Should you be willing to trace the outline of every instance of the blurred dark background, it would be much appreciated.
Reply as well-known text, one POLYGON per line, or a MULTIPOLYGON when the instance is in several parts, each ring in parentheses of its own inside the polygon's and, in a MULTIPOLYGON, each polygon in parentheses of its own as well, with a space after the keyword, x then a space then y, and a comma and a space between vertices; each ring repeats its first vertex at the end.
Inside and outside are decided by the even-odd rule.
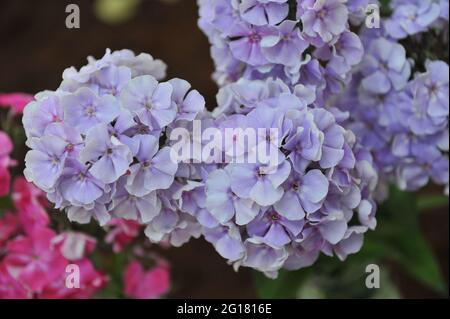
MULTIPOLYGON (((137 53, 146 52, 165 61, 168 65, 168 77, 179 77, 187 80, 204 95, 210 108, 214 107, 217 88, 211 79, 213 67, 209 52, 209 45, 206 38, 197 27, 198 12, 195 0, 164 1, 154 0, 142 0, 135 13, 128 20, 117 24, 106 23, 96 17, 94 1, 84 0, 0 0, 0 92, 21 92, 35 93, 45 89, 56 89, 60 83, 62 71, 69 66, 79 67, 85 64, 87 56, 101 57, 107 47, 113 50, 125 48, 133 50, 137 53), (65 24, 66 15, 65 8, 70 3, 75 3, 79 5, 81 13, 81 29, 66 29, 65 24)), ((236 274, 210 245, 201 240, 195 240, 178 249, 172 249, 165 253, 172 265, 174 286, 170 297, 185 298, 248 298, 257 297, 252 282, 252 273, 247 269, 242 269, 236 274)), ((449 216, 446 208, 421 213, 421 229, 437 256, 444 276, 448 283, 449 255, 449 216)), ((408 298, 421 298, 438 297, 433 292, 403 272, 400 268, 393 265, 392 279, 399 287, 402 296, 408 298)))

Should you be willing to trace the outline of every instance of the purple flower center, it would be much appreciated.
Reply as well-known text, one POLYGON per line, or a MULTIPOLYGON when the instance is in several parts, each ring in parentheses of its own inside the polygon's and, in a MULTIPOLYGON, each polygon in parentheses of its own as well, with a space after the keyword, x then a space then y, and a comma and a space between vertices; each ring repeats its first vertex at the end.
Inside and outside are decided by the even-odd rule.
POLYGON ((317 13, 317 17, 321 20, 324 20, 328 15, 328 10, 327 8, 323 8, 317 13))
POLYGON ((78 175, 78 179, 81 181, 83 181, 87 178, 85 173, 84 172, 80 172, 78 175))
POLYGON ((147 100, 145 103, 145 108, 149 109, 149 110, 153 108, 153 105, 151 100, 147 100))
POLYGON ((285 41, 290 41, 291 39, 291 35, 289 34, 285 34, 282 36, 282 40, 285 41))
POLYGON ((268 173, 268 169, 266 167, 262 166, 260 167, 258 167, 256 173, 257 177, 260 178, 265 177, 268 173))
POLYGON ((94 106, 90 105, 85 108, 85 112, 87 116, 91 117, 95 114, 95 110, 94 106))
POLYGON ((267 213, 266 218, 267 218, 269 222, 274 223, 278 222, 281 218, 281 217, 278 213, 274 211, 269 211, 271 212, 267 213))
POLYGON ((417 18, 416 14, 411 14, 413 15, 409 15, 408 18, 409 20, 413 22, 413 20, 414 22, 417 18))
POLYGON ((380 64, 379 65, 382 70, 385 71, 389 70, 388 62, 386 61, 380 61, 380 64))
POLYGON ((70 153, 74 150, 74 145, 71 143, 70 143, 66 146, 65 150, 70 153))
POLYGON ((59 162, 59 158, 55 156, 51 159, 51 164, 54 166, 58 164, 59 162))
POLYGON ((151 166, 151 163, 148 161, 144 161, 142 165, 143 165, 143 167, 147 168, 151 166))
POLYGON ((58 115, 53 115, 52 120, 52 122, 62 122, 62 121, 58 115))
POLYGON ((148 127, 143 124, 139 124, 137 128, 137 133, 143 135, 148 134, 150 131, 148 127))
POLYGON ((430 95, 436 95, 436 94, 439 90, 439 86, 435 83, 429 83, 428 85, 428 89, 430 93, 430 95))
POLYGON ((114 95, 115 95, 119 92, 118 91, 116 87, 113 87, 108 89, 109 94, 114 95))
POLYGON ((256 33, 251 33, 253 34, 250 34, 248 38, 250 43, 259 43, 261 41, 261 37, 260 35, 256 33))

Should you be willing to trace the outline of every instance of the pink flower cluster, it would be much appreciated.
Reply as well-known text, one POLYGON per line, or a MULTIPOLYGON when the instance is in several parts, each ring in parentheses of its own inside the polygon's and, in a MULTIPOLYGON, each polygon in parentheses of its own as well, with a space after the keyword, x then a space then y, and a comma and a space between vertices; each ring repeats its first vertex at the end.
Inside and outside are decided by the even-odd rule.
POLYGON ((0 220, 0 298, 45 298, 49 299, 62 298, 90 298, 107 283, 107 276, 96 270, 87 256, 95 249, 96 240, 82 233, 66 232, 58 234, 49 228, 50 220, 43 205, 42 193, 33 186, 25 181, 23 177, 19 177, 14 181, 12 197, 16 211, 6 213, 0 220), (66 282, 68 274, 68 265, 77 265, 79 272, 79 286, 75 287, 68 286, 66 282))
POLYGON ((4 196, 9 194, 10 188, 11 177, 8 168, 14 165, 15 161, 10 158, 10 155, 12 151, 13 147, 11 140, 7 134, 1 131, 0 132, 0 197, 4 196))
POLYGON ((106 243, 111 244, 114 252, 118 253, 122 251, 124 247, 132 243, 135 238, 139 236, 141 229, 141 225, 136 221, 117 218, 113 218, 106 226, 107 232, 105 239, 106 243))
MULTIPOLYGON (((132 260, 125 268, 123 276, 124 291, 124 295, 129 298, 140 299, 155 299, 160 298, 169 292, 171 279, 169 266, 166 261, 150 256, 152 259, 156 259, 156 266, 146 269, 138 260, 132 260)), ((105 227, 107 234, 105 237, 105 242, 112 245, 113 253, 121 253, 128 246, 135 244, 140 234, 142 234, 142 226, 136 221, 117 218, 113 218, 105 227)), ((133 250, 135 255, 146 258, 146 254, 140 245, 134 245, 133 250)))
MULTIPOLYGON (((107 276, 96 270, 87 255, 94 250, 96 240, 81 233, 64 232, 59 235, 50 228, 50 219, 45 208, 47 202, 44 195, 41 191, 21 177, 15 177, 11 191, 11 176, 8 168, 16 164, 10 157, 14 145, 6 133, 0 131, 0 197, 6 196, 11 192, 11 197, 15 210, 6 212, 0 219, 0 299, 21 298, 90 298, 107 283, 107 276), (71 264, 78 266, 80 282, 79 288, 71 288, 66 286, 67 268, 71 264)), ((33 98, 24 94, 1 94, 0 99, 0 105, 10 107, 10 111, 14 114, 21 114, 24 106, 33 98)))
POLYGON ((11 112, 14 114, 22 114, 24 109, 26 105, 34 99, 32 95, 27 94, 23 93, 11 93, 7 94, 0 94, 0 107, 6 108, 10 108, 11 112))
MULTIPOLYGON (((83 299, 90 298, 107 284, 108 278, 105 274, 95 269, 88 257, 96 248, 96 239, 79 232, 66 231, 59 234, 49 228, 50 220, 43 206, 44 199, 40 191, 22 177, 18 177, 14 182, 12 196, 17 212, 7 212, 0 220, 0 299, 46 298, 51 299, 83 299), (68 265, 76 265, 79 270, 80 283, 79 288, 66 287, 68 265)), ((123 279, 124 283, 124 292, 127 297, 141 299, 150 299, 159 298, 170 290, 170 276, 169 267, 166 262, 159 262, 157 266, 147 270, 137 261, 133 260, 128 265, 124 271, 123 279)), ((127 245, 137 237, 140 226, 136 223, 120 219, 116 219, 110 222, 108 231, 105 241, 113 245, 113 251, 118 253, 127 245)))
POLYGON ((151 269, 146 271, 142 265, 137 261, 132 261, 126 268, 124 275, 124 291, 127 297, 138 299, 152 299, 159 298, 170 290, 170 272, 167 264, 163 262, 151 269))
MULTIPOLYGON (((11 140, 8 135, 0 130, 0 198, 8 194, 10 190, 11 177, 8 168, 15 165, 15 161, 10 158, 11 153, 13 148, 13 144, 11 140)), ((0 108, 7 108, 14 115, 23 113, 23 110, 27 104, 33 100, 33 96, 23 93, 11 93, 9 94, 0 94, 0 108)))

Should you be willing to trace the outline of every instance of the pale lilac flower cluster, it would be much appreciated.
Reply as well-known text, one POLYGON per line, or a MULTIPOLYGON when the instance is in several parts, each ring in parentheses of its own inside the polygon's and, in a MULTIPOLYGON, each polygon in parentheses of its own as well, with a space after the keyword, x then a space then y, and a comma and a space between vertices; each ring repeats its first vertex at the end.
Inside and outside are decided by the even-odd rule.
POLYGON ((192 177, 179 167, 178 163, 171 161, 167 135, 168 130, 192 121, 204 112, 205 99, 185 81, 180 79, 173 79, 166 82, 159 82, 165 75, 166 64, 146 54, 137 55, 127 50, 112 52, 108 50, 99 61, 89 57, 89 63, 78 71, 74 67, 64 71, 62 84, 58 90, 39 93, 34 101, 25 108, 23 122, 27 136, 27 144, 31 149, 26 156, 25 178, 45 191, 57 209, 66 209, 69 220, 87 224, 93 216, 101 225, 105 225, 112 217, 134 220, 147 225, 146 234, 154 241, 170 241, 179 246, 192 235, 198 237, 200 228, 192 223, 194 219, 179 212, 172 191, 175 179, 180 183, 186 183, 192 177))
MULTIPOLYGON (((443 31, 444 43, 448 43, 448 0, 418 1, 394 0, 390 2, 391 16, 381 20, 381 29, 363 29, 358 36, 347 28, 353 23, 362 23, 364 15, 361 9, 378 2, 363 0, 341 1, 282 1, 268 5, 270 1, 251 1, 251 9, 247 10, 246 1, 201 0, 199 26, 207 34, 212 46, 211 52, 216 64, 215 78, 220 85, 240 79, 277 79, 292 88, 300 83, 305 98, 315 98, 315 106, 337 106, 344 111, 349 111, 350 121, 345 122, 346 127, 356 132, 361 145, 372 151, 384 181, 394 182, 404 190, 416 190, 427 184, 430 179, 439 184, 448 185, 448 98, 447 63, 442 61, 428 61, 426 72, 410 80, 416 68, 415 61, 409 60, 404 46, 396 41, 412 35, 417 42, 419 34, 433 29, 443 31), (232 33, 234 25, 245 25, 249 31, 238 35, 232 33), (261 63, 243 58, 244 48, 251 53, 250 58, 257 57, 261 63), (272 17, 272 19, 249 20, 249 13, 254 17, 272 17), (296 39, 295 45, 287 45, 286 39, 296 39), (336 101, 335 95, 346 96, 336 101)), ((255 108, 255 101, 263 91, 258 83, 249 83, 247 88, 232 86, 218 93, 220 103, 214 114, 246 113, 255 108), (230 99, 233 94, 239 98, 230 99)))
POLYGON ((225 258, 237 268, 241 266, 254 268, 274 278, 280 268, 297 269, 313 265, 321 252, 327 255, 335 255, 344 260, 348 254, 356 253, 362 247, 363 235, 367 230, 376 228, 376 204, 372 197, 378 178, 371 156, 357 145, 354 134, 339 124, 347 116, 335 110, 330 111, 312 106, 315 101, 314 91, 300 84, 292 90, 280 80, 250 80, 242 79, 221 89, 216 114, 216 124, 219 130, 242 128, 231 135, 223 134, 225 140, 220 151, 226 162, 206 175, 203 183, 191 184, 191 200, 189 205, 198 212, 197 220, 202 224, 205 238, 214 245, 219 254, 225 258), (240 158, 247 158, 254 150, 270 149, 275 148, 278 160, 272 165, 262 160, 238 162, 240 158), (257 130, 258 138, 256 143, 248 141, 248 131, 257 130))
POLYGON ((407 59, 405 49, 400 44, 368 31, 365 36, 366 55, 358 70, 353 76, 353 80, 343 95, 335 104, 352 115, 348 127, 354 131, 359 138, 361 143, 371 151, 379 171, 385 182, 395 182, 402 190, 415 191, 428 184, 430 180, 437 184, 445 186, 448 194, 449 172, 449 161, 448 157, 449 143, 448 127, 449 111, 449 65, 442 61, 426 61, 425 65, 426 71, 415 74, 412 79, 412 62, 407 59))
POLYGON ((360 62, 363 55, 363 48, 359 37, 350 30, 350 20, 362 22, 361 19, 352 19, 364 12, 369 0, 330 0, 324 1, 300 0, 199 0, 200 12, 199 26, 208 37, 211 44, 211 53, 215 63, 216 70, 213 77, 220 86, 236 81, 241 78, 254 79, 263 79, 276 76, 292 87, 299 83, 315 87, 318 101, 342 90, 345 83, 349 81, 349 73, 352 67, 360 62))
POLYGON ((449 14, 449 0, 392 0, 389 5, 393 11, 392 15, 385 21, 385 30, 389 36, 395 39, 403 39, 426 31, 435 27, 439 27, 446 22, 448 26, 449 14))
MULTIPOLYGON (((362 62, 352 76, 352 80, 339 100, 333 102, 352 117, 347 126, 356 133, 361 143, 371 151, 384 184, 392 182, 403 190, 416 191, 431 182, 445 187, 445 193, 448 194, 449 174, 449 161, 448 157, 449 143, 448 123, 449 115, 449 67, 447 62, 438 60, 414 61, 408 58, 406 48, 396 41, 403 39, 407 46, 410 39, 419 43, 418 36, 427 37, 425 33, 433 29, 444 34, 445 42, 448 43, 448 0, 432 1, 412 1, 394 0, 389 3, 392 10, 391 16, 382 20, 382 28, 378 30, 361 29, 360 35, 366 52, 362 62)), ((425 48, 422 50, 433 50, 433 48, 425 48)))

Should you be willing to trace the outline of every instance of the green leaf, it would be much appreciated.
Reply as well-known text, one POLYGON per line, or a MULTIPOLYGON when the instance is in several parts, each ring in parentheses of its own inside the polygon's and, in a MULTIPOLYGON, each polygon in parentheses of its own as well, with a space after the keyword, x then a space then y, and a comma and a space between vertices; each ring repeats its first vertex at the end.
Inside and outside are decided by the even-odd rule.
POLYGON ((0 214, 4 213, 4 212, 9 210, 13 208, 13 204, 11 198, 9 197, 0 197, 0 214))
POLYGON ((437 261, 428 244, 422 234, 419 226, 417 197, 413 194, 399 191, 398 189, 392 188, 387 202, 381 206, 377 214, 380 222, 371 239, 377 245, 386 249, 385 257, 396 261, 408 272, 415 278, 436 291, 442 293, 446 293, 447 289, 437 261))
POLYGON ((380 10, 382 17, 391 16, 390 0, 381 0, 380 3, 381 5, 380 10))
POLYGON ((96 294, 96 298, 105 298, 109 299, 124 298, 123 289, 123 279, 124 269, 126 265, 128 258, 129 252, 126 250, 120 253, 115 253, 111 251, 103 251, 97 250, 91 255, 91 259, 94 264, 96 268, 100 269, 108 274, 109 280, 107 286, 96 294))
POLYGON ((256 271, 253 272, 254 280, 256 287, 257 292, 260 298, 267 299, 291 299, 296 298, 297 292, 301 284, 307 279, 311 272, 311 268, 307 268, 296 271, 289 271, 283 270, 279 271, 278 277, 274 279, 267 278, 264 274, 256 271))
POLYGON ((400 299, 401 297, 400 293, 398 289, 395 285, 391 278, 390 274, 391 273, 383 271, 385 272, 381 272, 380 284, 380 288, 375 290, 375 294, 373 295, 373 299, 400 299))
POLYGON ((106 287, 100 291, 95 295, 96 298, 105 299, 115 299, 122 298, 123 294, 122 293, 122 288, 120 283, 113 279, 111 279, 106 287))
POLYGON ((449 197, 444 195, 423 195, 425 196, 420 196, 418 199, 418 203, 417 203, 419 211, 432 210, 432 209, 444 207, 449 205, 449 197))

